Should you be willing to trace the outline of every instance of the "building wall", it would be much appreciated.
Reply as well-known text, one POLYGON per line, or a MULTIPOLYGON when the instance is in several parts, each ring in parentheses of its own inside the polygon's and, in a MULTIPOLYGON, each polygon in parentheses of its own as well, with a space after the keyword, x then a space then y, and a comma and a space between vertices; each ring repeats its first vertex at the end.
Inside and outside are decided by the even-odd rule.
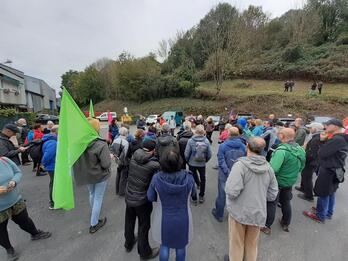
POLYGON ((26 99, 24 83, 24 79, 0 67, 0 103, 3 104, 19 105, 23 106, 26 105, 26 99), (7 93, 6 94, 5 90, 9 90, 11 92, 7 93))
POLYGON ((45 109, 51 110, 50 109, 56 110, 57 109, 56 100, 56 94, 54 89, 49 86, 46 82, 42 81, 41 82, 41 92, 44 96, 43 100, 44 108, 45 109), (50 101, 52 103, 50 105, 50 101), (51 105, 52 104, 52 107, 51 109, 51 105))

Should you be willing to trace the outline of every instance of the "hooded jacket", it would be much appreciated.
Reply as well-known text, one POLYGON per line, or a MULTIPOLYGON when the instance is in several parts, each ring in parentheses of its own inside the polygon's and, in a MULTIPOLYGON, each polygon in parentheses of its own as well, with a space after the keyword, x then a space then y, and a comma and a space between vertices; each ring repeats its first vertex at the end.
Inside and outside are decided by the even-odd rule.
POLYGON ((102 182, 106 180, 110 177, 110 169, 111 163, 110 152, 107 144, 105 140, 99 138, 90 143, 90 144, 74 165, 73 168, 74 174, 74 178, 77 185, 81 185, 94 184, 102 182))
POLYGON ((304 149, 295 142, 288 142, 290 143, 280 144, 277 148, 273 153, 270 163, 274 171, 280 188, 285 188, 292 187, 296 183, 298 175, 304 168, 306 159, 306 155, 304 149))
POLYGON ((189 166, 198 167, 205 167, 207 161, 208 162, 209 161, 212 155, 211 146, 208 140, 205 136, 200 136, 194 135, 188 142, 185 151, 185 158, 189 165, 189 166), (196 152, 196 143, 199 142, 204 142, 207 146, 206 161, 204 162, 197 162, 194 157, 196 152))
POLYGON ((138 149, 134 154, 130 162, 127 183, 125 197, 126 204, 131 207, 137 207, 142 205, 147 202, 147 191, 153 176, 160 168, 160 166, 157 160, 153 155, 153 154, 148 152, 143 149, 138 149))
POLYGON ((20 165, 21 163, 19 157, 19 151, 10 140, 7 136, 2 133, 0 133, 0 156, 2 157, 6 157, 13 161, 16 165, 20 165))
POLYGON ((267 214, 267 201, 273 201, 276 199, 278 192, 278 186, 273 169, 263 156, 255 155, 247 157, 241 157, 233 166, 226 183, 225 189, 227 197, 226 205, 229 213, 233 219, 242 224, 247 225, 262 227, 265 225, 267 214))
POLYGON ((49 172, 54 172, 55 166, 56 153, 57 143, 57 136, 55 135, 49 134, 45 134, 42 140, 43 141, 42 150, 42 157, 41 162, 43 165, 45 170, 49 172))
POLYGON ((219 146, 217 157, 218 157, 219 175, 219 177, 226 181, 231 169, 236 161, 241 157, 246 156, 246 147, 244 139, 243 139, 239 137, 234 137, 236 138, 231 138, 227 140, 219 146))
POLYGON ((277 139, 277 132, 275 128, 273 127, 270 127, 266 128, 264 133, 260 136, 265 139, 266 143, 266 146, 264 150, 266 152, 268 152, 275 143, 277 139))
POLYGON ((155 156, 160 160, 163 153, 167 148, 171 147, 178 151, 179 153, 179 146, 177 140, 172 136, 168 133, 164 133, 159 138, 158 136, 155 150, 155 156))
POLYGON ((152 220, 152 234, 155 241, 170 248, 182 249, 187 245, 192 238, 192 216, 189 202, 190 194, 195 195, 196 193, 193 176, 186 170, 182 170, 175 173, 170 173, 160 172, 154 175, 147 193, 148 200, 152 202, 157 201, 157 202, 152 220))
POLYGON ((252 134, 255 136, 261 136, 264 132, 264 127, 260 125, 261 126, 257 126, 252 130, 252 134))

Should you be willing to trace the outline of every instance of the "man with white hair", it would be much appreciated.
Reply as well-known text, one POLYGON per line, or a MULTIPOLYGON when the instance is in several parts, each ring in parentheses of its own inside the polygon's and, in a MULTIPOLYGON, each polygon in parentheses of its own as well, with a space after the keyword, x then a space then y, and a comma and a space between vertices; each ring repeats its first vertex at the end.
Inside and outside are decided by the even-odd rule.
POLYGON ((294 188, 302 193, 297 195, 300 198, 311 202, 314 200, 313 191, 313 173, 316 172, 319 166, 318 158, 318 154, 320 146, 320 133, 323 131, 324 127, 321 123, 314 122, 306 126, 309 130, 312 137, 305 147, 306 151, 306 160, 305 167, 301 174, 301 185, 294 188))
POLYGON ((54 127, 54 123, 52 121, 48 121, 47 123, 47 127, 44 129, 43 134, 49 134, 50 133, 52 128, 54 127))
MULTIPOLYGON (((17 122, 17 126, 19 131, 17 134, 18 145, 21 146, 23 146, 30 130, 29 129, 28 125, 27 127, 27 123, 26 119, 22 118, 19 118, 17 122)), ((21 153, 21 161, 22 165, 26 165, 30 164, 30 161, 28 155, 28 151, 24 151, 22 152, 21 153)))
POLYGON ((111 150, 114 154, 116 159, 116 163, 118 164, 117 171, 116 182, 116 195, 123 196, 125 195, 125 192, 128 174, 129 158, 126 156, 128 155, 129 143, 127 139, 129 133, 127 128, 123 127, 122 126, 119 130, 119 136, 114 140, 112 145, 111 146, 111 150))

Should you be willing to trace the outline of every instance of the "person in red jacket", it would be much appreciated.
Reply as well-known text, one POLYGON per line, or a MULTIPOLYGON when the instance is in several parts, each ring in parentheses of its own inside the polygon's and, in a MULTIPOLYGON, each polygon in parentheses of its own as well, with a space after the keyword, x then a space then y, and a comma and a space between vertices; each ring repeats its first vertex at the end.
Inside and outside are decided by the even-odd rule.
POLYGON ((345 129, 344 133, 347 134, 348 134, 348 115, 343 121, 343 125, 345 129))

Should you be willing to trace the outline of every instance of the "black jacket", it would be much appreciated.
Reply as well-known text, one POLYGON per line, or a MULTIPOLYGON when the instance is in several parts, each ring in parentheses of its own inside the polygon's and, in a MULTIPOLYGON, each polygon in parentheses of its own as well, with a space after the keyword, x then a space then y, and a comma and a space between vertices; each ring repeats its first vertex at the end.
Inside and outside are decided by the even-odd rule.
POLYGON ((131 141, 128 151, 128 157, 131 159, 133 155, 138 149, 142 148, 142 140, 135 139, 132 143, 131 141))
POLYGON ((339 184, 336 175, 336 169, 343 168, 345 160, 346 154, 348 151, 348 135, 344 134, 336 134, 333 138, 327 141, 320 146, 319 153, 319 174, 315 184, 314 191, 317 196, 324 197, 331 195, 337 190, 339 184))
POLYGON ((0 156, 2 157, 6 157, 13 161, 16 165, 20 165, 21 163, 19 157, 19 151, 9 139, 7 136, 2 133, 0 133, 0 156))
POLYGON ((306 166, 309 166, 313 168, 313 169, 317 169, 319 164, 319 155, 318 155, 321 142, 320 139, 320 135, 321 134, 317 133, 313 135, 311 139, 308 143, 306 147, 306 166))
POLYGON ((127 206, 133 207, 137 207, 147 203, 147 191, 150 184, 153 176, 156 172, 160 170, 160 166, 158 161, 153 155, 142 149, 138 149, 134 154, 130 162, 127 182, 125 199, 127 206))
POLYGON ((183 160, 183 168, 186 168, 185 152, 186 146, 188 142, 188 141, 193 135, 192 131, 185 131, 179 134, 181 135, 178 136, 178 140, 180 152, 180 154, 183 160))
POLYGON ((155 153, 155 155, 160 161, 161 156, 166 149, 170 147, 171 147, 179 151, 179 146, 177 140, 172 136, 168 133, 164 133, 166 134, 161 134, 163 135, 157 138, 155 153))

